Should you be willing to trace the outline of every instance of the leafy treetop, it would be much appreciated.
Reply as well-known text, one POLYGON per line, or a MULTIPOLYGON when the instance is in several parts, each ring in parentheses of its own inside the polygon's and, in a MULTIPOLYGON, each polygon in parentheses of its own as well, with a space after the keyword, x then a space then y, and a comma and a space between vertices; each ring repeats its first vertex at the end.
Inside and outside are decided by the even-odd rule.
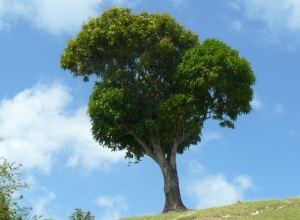
POLYGON ((238 51, 216 39, 209 39, 200 44, 197 34, 187 30, 168 14, 149 14, 145 12, 138 14, 132 14, 130 9, 113 8, 103 13, 101 17, 91 19, 87 24, 83 25, 82 30, 75 39, 70 40, 64 54, 61 55, 61 65, 63 69, 68 69, 76 76, 82 76, 86 82, 92 73, 101 78, 96 84, 90 99, 88 112, 91 119, 93 136, 100 143, 114 150, 126 150, 126 156, 138 160, 147 154, 158 163, 159 150, 169 159, 171 154, 182 153, 192 144, 199 142, 204 121, 210 118, 221 121, 219 125, 234 128, 234 122, 240 114, 248 114, 251 110, 250 102, 253 97, 253 91, 251 87, 255 82, 255 77, 248 61, 240 56, 238 51))

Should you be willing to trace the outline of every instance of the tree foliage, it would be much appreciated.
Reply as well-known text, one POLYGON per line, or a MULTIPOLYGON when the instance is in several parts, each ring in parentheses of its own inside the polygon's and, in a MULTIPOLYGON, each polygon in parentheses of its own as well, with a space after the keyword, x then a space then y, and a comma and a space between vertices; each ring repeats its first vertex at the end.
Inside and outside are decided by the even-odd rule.
MULTIPOLYGON (((31 217, 30 212, 33 209, 29 207, 23 207, 18 204, 19 200, 23 199, 23 195, 21 194, 22 190, 28 190, 30 186, 26 183, 21 181, 22 173, 19 171, 22 165, 21 164, 17 165, 13 163, 8 162, 4 157, 0 157, 0 220, 27 220, 25 219, 40 220, 42 219, 47 220, 54 220, 51 218, 44 219, 42 215, 39 216, 35 215, 31 217)), ((76 208, 75 211, 69 217, 70 220, 95 220, 95 216, 92 215, 90 211, 84 212, 81 208, 76 208)), ((6 139, 0 137, 0 141, 6 139)))
MULTIPOLYGON (((30 207, 23 207, 19 205, 19 201, 25 197, 21 194, 23 190, 28 190, 30 186, 26 183, 21 181, 22 173, 20 172, 21 164, 17 165, 13 163, 8 162, 4 157, 0 157, 0 220, 24 220, 28 219, 37 220, 41 220, 43 216, 41 215, 39 216, 35 215, 31 217, 30 212, 33 209, 30 207)), ((0 142, 7 138, 0 137, 0 142)), ((43 219, 46 220, 53 220, 51 219, 43 219)))
POLYGON ((150 156, 160 167, 164 176, 166 201, 164 211, 181 211, 186 209, 181 200, 176 165, 176 153, 181 154, 191 146, 201 141, 201 134, 205 120, 212 119, 219 121, 221 127, 234 128, 234 123, 240 114, 248 114, 251 110, 251 101, 253 97, 253 86, 256 80, 249 62, 240 56, 238 51, 217 39, 208 39, 200 44, 198 35, 186 29, 167 13, 148 14, 146 11, 139 14, 132 14, 130 9, 117 8, 110 8, 99 17, 93 18, 83 25, 82 30, 75 39, 69 40, 65 53, 61 55, 61 68, 70 70, 74 76, 82 76, 86 82, 92 74, 100 78, 95 85, 89 101, 88 110, 92 125, 92 132, 94 139, 102 145, 115 151, 126 150, 126 157, 140 161, 144 155, 150 156))
POLYGON ((80 208, 76 208, 74 212, 72 213, 71 214, 69 217, 70 220, 95 220, 95 218, 91 213, 90 211, 85 212, 80 208))
POLYGON ((9 163, 5 158, 0 158, 0 215, 0 219, 7 220, 21 220, 26 219, 29 215, 31 208, 25 207, 21 207, 17 202, 22 199, 23 195, 15 196, 15 192, 30 188, 29 185, 21 181, 21 175, 22 175, 19 171, 20 165, 15 165, 15 163, 9 163))
POLYGON ((113 150, 127 150, 127 157, 139 160, 147 152, 136 140, 137 136, 151 147, 155 141, 159 141, 165 154, 169 152, 175 138, 181 141, 177 152, 182 153, 192 144, 199 142, 203 123, 209 117, 220 121, 220 125, 233 128, 238 115, 249 113, 251 109, 250 102, 253 96, 252 86, 256 80, 248 61, 240 57, 238 51, 232 49, 227 45, 216 39, 210 39, 200 44, 197 34, 187 30, 168 14, 149 14, 145 12, 133 15, 129 9, 113 8, 103 13, 101 17, 91 19, 82 28, 76 39, 70 40, 67 48, 61 58, 61 68, 71 70, 74 76, 83 76, 86 82, 91 74, 94 74, 102 79, 95 85, 90 101, 88 112, 91 118, 93 136, 97 141, 113 150))

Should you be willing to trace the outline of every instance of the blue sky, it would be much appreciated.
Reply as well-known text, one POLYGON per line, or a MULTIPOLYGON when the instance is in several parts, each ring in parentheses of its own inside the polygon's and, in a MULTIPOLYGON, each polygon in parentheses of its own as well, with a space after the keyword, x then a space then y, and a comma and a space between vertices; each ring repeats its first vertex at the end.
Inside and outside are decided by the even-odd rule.
POLYGON ((76 36, 84 22, 90 17, 100 16, 103 9, 115 6, 131 7, 136 14, 144 10, 151 12, 169 12, 186 27, 198 33, 201 41, 210 38, 218 38, 240 51, 241 55, 249 60, 257 77, 253 110, 250 114, 239 118, 234 129, 219 128, 217 122, 211 121, 206 122, 201 143, 178 157, 178 166, 182 197, 186 206, 192 209, 231 204, 239 200, 248 200, 295 197, 300 195, 300 175, 299 171, 300 141, 300 60, 300 0, 294 0, 151 0, 42 0, 0 0, 0 97, 0 136, 9 138, 0 143, 0 155, 12 162, 22 163, 23 180, 31 184, 31 189, 25 195, 24 203, 33 207, 33 214, 40 214, 59 220, 68 219, 68 215, 77 207, 91 211, 99 219, 109 220, 129 216, 161 213, 164 204, 163 181, 160 169, 150 158, 145 157, 141 163, 127 167, 128 161, 124 159, 124 152, 111 152, 93 141, 90 131, 90 124, 86 110, 93 83, 85 83, 79 78, 73 78, 69 72, 60 70, 60 55, 66 46, 67 41, 76 36))

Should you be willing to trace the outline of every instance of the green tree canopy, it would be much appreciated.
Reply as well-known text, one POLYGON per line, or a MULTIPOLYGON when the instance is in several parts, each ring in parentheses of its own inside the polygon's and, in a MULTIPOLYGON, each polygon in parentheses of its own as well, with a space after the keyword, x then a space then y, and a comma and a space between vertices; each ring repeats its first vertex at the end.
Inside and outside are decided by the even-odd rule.
POLYGON ((248 61, 240 56, 238 51, 216 39, 209 39, 200 44, 197 34, 186 29, 167 13, 148 14, 146 11, 139 14, 132 14, 130 9, 113 8, 103 13, 101 17, 90 19, 88 23, 83 25, 82 30, 75 39, 70 40, 64 54, 61 55, 61 68, 70 70, 74 76, 82 76, 86 82, 91 74, 100 78, 95 84, 88 107, 88 113, 91 119, 93 136, 100 144, 113 150, 126 150, 126 157, 139 161, 145 155, 150 156, 160 167, 164 176, 166 201, 163 212, 185 210, 180 197, 179 187, 176 164, 176 154, 184 152, 190 145, 198 143, 201 139, 201 133, 204 123, 208 119, 218 120, 222 127, 234 128, 234 123, 239 115, 249 113, 252 109, 250 103, 253 98, 253 86, 256 80, 250 65, 248 61))

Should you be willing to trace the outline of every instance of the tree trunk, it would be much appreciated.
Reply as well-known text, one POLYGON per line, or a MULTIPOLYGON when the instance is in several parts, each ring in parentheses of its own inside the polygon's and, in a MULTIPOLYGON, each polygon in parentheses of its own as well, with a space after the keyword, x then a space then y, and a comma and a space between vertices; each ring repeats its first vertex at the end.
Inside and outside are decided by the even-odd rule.
POLYGON ((179 183, 176 165, 172 167, 169 161, 165 160, 163 164, 161 165, 160 165, 163 175, 164 179, 164 183, 165 203, 164 208, 162 212, 162 213, 173 212, 183 211, 188 210, 184 205, 182 201, 180 192, 179 183))
POLYGON ((154 152, 147 144, 143 139, 136 135, 134 131, 130 130, 129 134, 133 135, 135 140, 143 147, 148 156, 150 156, 159 166, 161 168, 164 179, 164 183, 165 203, 162 213, 175 212, 183 211, 188 210, 184 205, 181 198, 179 183, 176 162, 176 156, 179 143, 185 140, 185 137, 178 140, 178 139, 174 140, 173 145, 169 152, 165 155, 159 143, 156 142, 154 136, 150 138, 154 149, 154 152))

